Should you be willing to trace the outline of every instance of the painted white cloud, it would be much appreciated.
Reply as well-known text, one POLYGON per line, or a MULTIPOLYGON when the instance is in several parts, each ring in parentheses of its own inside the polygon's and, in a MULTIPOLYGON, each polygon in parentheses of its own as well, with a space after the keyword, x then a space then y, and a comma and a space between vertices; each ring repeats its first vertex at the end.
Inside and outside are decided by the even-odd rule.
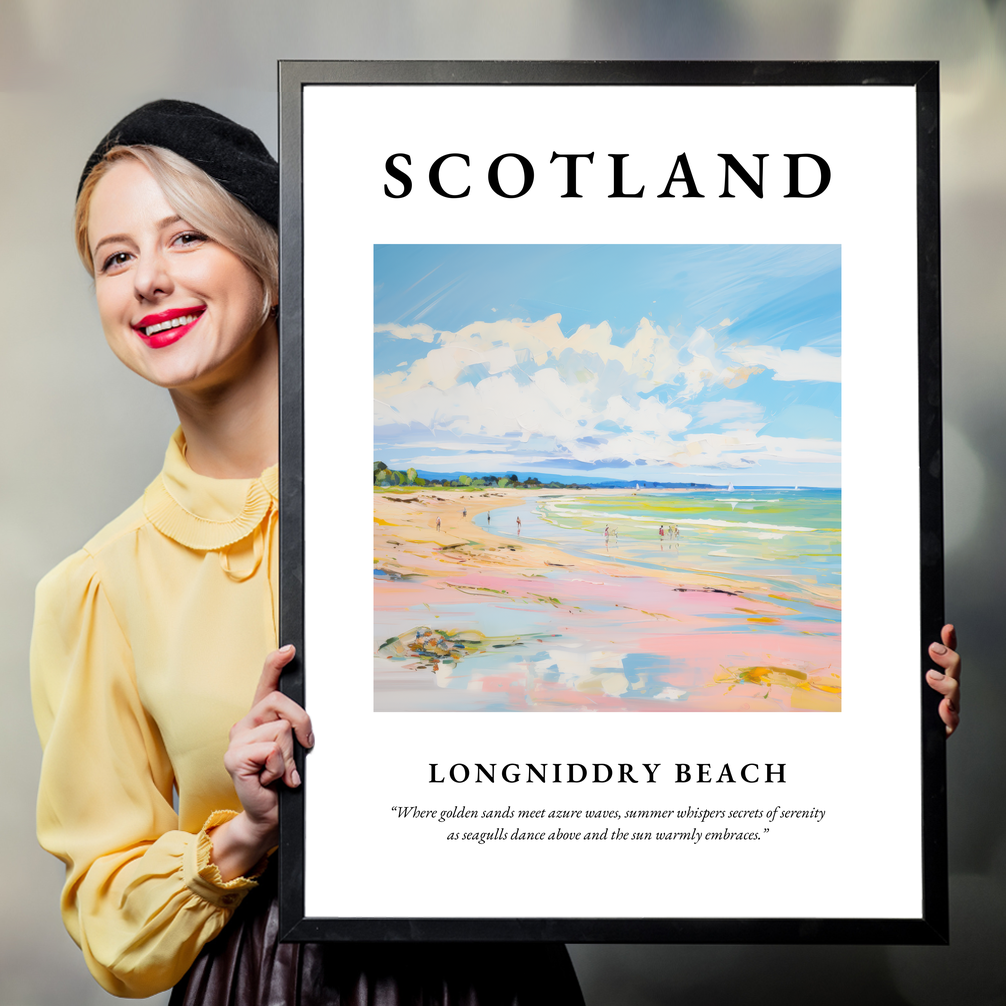
POLYGON ((628 430, 649 435, 666 437, 684 431, 692 420, 692 416, 679 408, 665 405, 655 398, 643 399, 637 407, 632 407, 622 396, 616 396, 609 399, 602 418, 611 421, 628 430))
POLYGON ((727 351, 730 358, 736 362, 749 367, 759 366, 774 371, 773 380, 788 381, 810 381, 841 382, 841 357, 828 355, 813 347, 803 346, 796 350, 786 350, 771 346, 733 346, 727 351))
POLYGON ((764 408, 756 402, 728 399, 723 399, 716 401, 706 402, 700 407, 698 417, 703 423, 716 424, 727 422, 760 422, 764 416, 764 408))
POLYGON ((751 431, 735 431, 731 434, 690 435, 667 460, 678 467, 692 466, 726 468, 748 468, 765 461, 792 463, 841 463, 841 445, 833 440, 771 437, 761 437, 751 431))
POLYGON ((407 326, 403 326, 393 323, 375 325, 375 333, 384 332, 398 339, 417 339, 425 343, 431 343, 437 333, 429 326, 425 324, 418 324, 407 326))
POLYGON ((476 384, 466 383, 444 389, 429 385, 403 388, 395 395, 375 400, 375 426, 380 427, 396 424, 416 425, 462 438, 510 438, 510 451, 534 438, 538 444, 543 439, 554 447, 555 454, 586 462, 615 458, 660 460, 673 451, 673 436, 685 430, 693 418, 686 411, 651 398, 631 404, 622 396, 612 396, 599 412, 592 401, 597 388, 597 381, 565 383, 554 368, 543 368, 534 374, 529 383, 519 383, 511 372, 488 377, 476 384), (619 432, 597 428, 600 423, 614 424, 619 432))
MULTIPOLYGON (((493 374, 515 365, 533 365, 531 369, 555 364, 571 353, 600 370, 618 363, 638 394, 647 394, 659 386, 672 384, 680 396, 688 400, 716 383, 733 389, 764 368, 763 364, 723 356, 712 333, 698 327, 689 339, 667 332, 647 318, 641 318, 633 336, 624 347, 612 343, 613 333, 607 321, 595 326, 584 325, 566 337, 560 327, 561 315, 555 314, 535 322, 509 319, 473 323, 455 332, 433 330, 422 324, 404 326, 392 322, 375 326, 375 332, 383 332, 399 339, 417 339, 428 343, 436 339, 438 346, 412 365, 406 378, 397 377, 392 383, 417 386, 431 382, 445 388, 473 363, 485 363, 493 374)), ((379 381, 393 375, 377 375, 379 381)), ((772 347, 745 347, 749 350, 772 347)))
POLYGON ((777 380, 839 380, 840 360, 807 346, 797 350, 734 345, 724 331, 727 319, 710 331, 698 327, 689 337, 667 332, 644 317, 625 346, 615 345, 610 325, 582 326, 568 336, 562 333, 559 314, 536 321, 505 319, 474 323, 454 332, 433 330, 429 326, 385 324, 375 328, 396 338, 435 343, 422 358, 388 373, 375 375, 375 426, 408 428, 388 450, 436 447, 451 454, 438 456, 475 469, 499 463, 504 452, 510 463, 528 465, 557 459, 601 466, 629 463, 668 467, 747 468, 764 461, 836 463, 840 458, 840 446, 834 442, 756 436, 764 421, 763 408, 756 402, 728 399, 710 402, 694 401, 711 388, 735 388, 768 368, 777 380), (728 432, 704 435, 687 430, 718 424, 728 432))

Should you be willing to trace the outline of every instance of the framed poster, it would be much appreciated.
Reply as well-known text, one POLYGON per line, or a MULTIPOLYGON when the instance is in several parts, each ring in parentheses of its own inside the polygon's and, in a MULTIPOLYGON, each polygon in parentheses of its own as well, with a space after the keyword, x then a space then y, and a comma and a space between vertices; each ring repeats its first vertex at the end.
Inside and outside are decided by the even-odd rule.
POLYGON ((832 942, 943 942, 947 937, 943 728, 923 676, 942 621, 939 335, 938 74, 935 64, 281 63, 282 638, 299 646, 285 688, 311 712, 318 745, 301 763, 304 789, 282 795, 281 918, 288 939, 832 942))

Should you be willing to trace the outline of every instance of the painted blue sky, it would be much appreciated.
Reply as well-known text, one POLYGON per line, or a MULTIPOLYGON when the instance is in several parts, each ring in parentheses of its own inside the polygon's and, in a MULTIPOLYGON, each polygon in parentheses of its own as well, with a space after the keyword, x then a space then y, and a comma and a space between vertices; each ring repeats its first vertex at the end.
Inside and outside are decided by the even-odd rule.
POLYGON ((431 471, 494 471, 550 473, 572 480, 575 474, 652 481, 732 481, 738 484, 840 485, 841 248, 837 245, 741 246, 711 245, 377 245, 374 252, 375 457, 398 469, 410 466, 431 471))

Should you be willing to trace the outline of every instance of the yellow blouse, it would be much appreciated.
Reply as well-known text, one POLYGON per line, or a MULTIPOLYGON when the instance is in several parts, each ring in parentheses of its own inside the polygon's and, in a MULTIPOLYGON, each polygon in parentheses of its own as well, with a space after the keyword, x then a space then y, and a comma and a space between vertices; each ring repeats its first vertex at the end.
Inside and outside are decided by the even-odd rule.
POLYGON ((61 903, 65 926, 83 951, 89 969, 103 988, 119 996, 145 997, 173 986, 183 976, 204 944, 217 935, 255 881, 242 877, 226 883, 209 859, 211 845, 205 831, 241 810, 223 761, 230 727, 248 712, 265 655, 276 646, 278 585, 277 526, 278 468, 272 467, 255 480, 218 480, 195 474, 185 461, 181 430, 171 438, 163 469, 141 499, 44 578, 38 586, 31 654, 32 695, 36 722, 44 750, 37 814, 39 842, 67 865, 61 903))

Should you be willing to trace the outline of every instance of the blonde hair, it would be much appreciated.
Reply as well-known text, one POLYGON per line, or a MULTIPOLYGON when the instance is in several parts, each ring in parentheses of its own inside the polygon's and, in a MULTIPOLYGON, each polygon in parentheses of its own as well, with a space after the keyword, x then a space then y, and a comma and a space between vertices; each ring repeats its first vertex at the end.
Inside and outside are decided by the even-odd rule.
POLYGON ((275 229, 243 204, 195 164, 166 148, 144 145, 112 147, 92 169, 84 183, 76 202, 74 224, 76 248, 82 262, 93 279, 95 271, 88 239, 90 202, 97 184, 115 162, 129 158, 137 160, 148 169, 162 190, 169 205, 181 218, 239 257, 259 279, 263 288, 263 324, 278 299, 278 236, 275 229))

